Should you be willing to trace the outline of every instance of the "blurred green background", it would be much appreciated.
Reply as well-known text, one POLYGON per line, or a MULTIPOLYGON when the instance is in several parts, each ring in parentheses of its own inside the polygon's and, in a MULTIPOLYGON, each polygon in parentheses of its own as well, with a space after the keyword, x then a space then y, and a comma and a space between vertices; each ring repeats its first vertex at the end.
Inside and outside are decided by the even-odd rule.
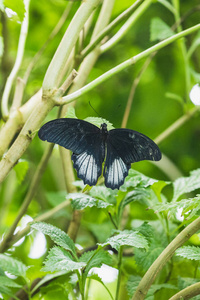
MULTIPOLYGON (((127 128, 137 130, 154 139, 184 114, 195 106, 190 102, 185 80, 184 58, 181 51, 181 41, 177 41, 158 52, 149 65, 142 77, 136 90, 128 121, 127 128), (180 102, 170 97, 169 93, 180 97, 180 102)), ((83 119, 96 114, 89 104, 89 100, 100 116, 110 121, 116 129, 120 127, 133 81, 138 75, 145 61, 142 60, 106 81, 77 100, 75 110, 78 118, 83 119)), ((100 56, 88 78, 87 82, 91 81, 116 65, 154 45, 157 41, 151 41, 151 26, 153 18, 159 18, 171 27, 175 22, 173 14, 160 3, 155 1, 118 44, 107 52, 100 56)), ((196 113, 192 118, 163 141, 159 146, 161 150, 173 163, 177 167, 181 174, 187 176, 192 169, 200 168, 200 136, 199 113, 196 113)), ((30 2, 30 22, 24 58, 19 76, 23 76, 30 62, 35 54, 42 46, 58 21, 68 1, 60 0, 42 0, 30 2)), ((28 163, 28 171, 22 183, 17 180, 14 172, 11 173, 0 190, 1 204, 1 233, 11 225, 28 189, 30 182, 46 146, 36 135, 29 148, 23 156, 28 163)), ((38 191, 28 210, 27 214, 34 217, 54 206, 50 199, 49 193, 65 190, 62 167, 60 160, 58 147, 55 147, 47 169, 44 175, 38 191)), ((66 23, 56 37, 52 40, 35 66, 30 76, 25 91, 24 102, 30 98, 41 86, 46 70, 73 15, 79 5, 79 1, 73 3, 73 6, 66 23)), ((10 72, 15 61, 20 25, 16 17, 6 18, 2 16, 1 30, 4 35, 4 43, 5 51, 3 55, 0 78, 2 92, 7 77, 10 72), (6 34, 2 31, 6 29, 6 34)), ((180 15, 185 17, 181 25, 184 30, 200 22, 200 15, 199 0, 181 0, 180 5, 180 15)), ((15 249, 14 256, 23 258, 23 262, 29 265, 34 264, 37 276, 38 272, 37 265, 41 264, 44 257, 37 259, 31 259, 26 255, 32 246, 33 237, 26 237, 26 242, 15 249)), ((199 46, 187 62, 190 71, 190 89, 200 80, 200 50, 199 46)), ((169 179, 163 171, 149 162, 140 162, 132 167, 149 176, 163 180, 169 179)), ((66 220, 70 218, 71 212, 66 210, 58 214, 52 222, 59 227, 67 227, 66 220)), ((115 17, 132 4, 130 0, 116 0, 112 17, 115 17)), ((135 205, 133 217, 144 219, 154 219, 155 215, 145 211, 142 217, 140 208, 135 205)), ((197 33, 185 37, 184 42, 187 49, 192 45, 197 33)), ((44 122, 56 118, 58 109, 54 107, 44 122)), ((83 227, 81 233, 83 233, 83 245, 87 239, 83 227)), ((90 215, 86 212, 83 224, 90 215)), ((59 194, 54 199, 59 204, 59 194)), ((33 271, 31 277, 36 277, 33 271)), ((113 32, 117 32, 119 25, 113 32)), ((95 217, 97 212, 93 211, 95 217)))

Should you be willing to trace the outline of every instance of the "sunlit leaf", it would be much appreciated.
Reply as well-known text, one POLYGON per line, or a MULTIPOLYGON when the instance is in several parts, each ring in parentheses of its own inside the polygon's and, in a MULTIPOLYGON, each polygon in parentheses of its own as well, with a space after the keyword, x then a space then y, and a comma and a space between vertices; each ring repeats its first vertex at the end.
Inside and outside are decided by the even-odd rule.
POLYGON ((27 173, 29 166, 29 165, 28 161, 24 160, 21 159, 15 166, 14 169, 16 173, 16 174, 19 184, 21 184, 25 177, 27 173))
POLYGON ((50 224, 49 224, 42 222, 36 222, 32 224, 31 223, 31 227, 42 232, 43 234, 47 235, 58 245, 62 247, 67 250, 68 250, 76 256, 75 244, 74 243, 72 240, 65 232, 58 228, 50 224))
POLYGON ((200 169, 198 169, 191 172, 189 177, 182 177, 177 179, 173 184, 174 189, 173 202, 177 200, 180 196, 186 193, 188 193, 197 189, 200 188, 200 169))
POLYGON ((158 180, 148 177, 141 173, 135 170, 131 169, 130 168, 128 176, 126 177, 125 182, 120 188, 121 191, 125 191, 126 192, 128 188, 138 187, 143 188, 141 187, 145 188, 152 185, 156 182, 158 182, 158 180))
POLYGON ((176 250, 175 254, 182 257, 192 260, 200 260, 200 247, 190 246, 184 246, 176 250))
POLYGON ((174 33, 172 29, 162 20, 159 18, 153 18, 151 22, 150 31, 150 39, 151 41, 162 40, 167 38, 173 35, 174 35, 174 33))
POLYGON ((158 212, 165 211, 169 211, 173 214, 174 214, 178 211, 176 210, 182 210, 182 216, 186 215, 187 219, 189 219, 196 215, 200 209, 200 195, 195 196, 197 197, 187 199, 183 199, 179 201, 175 202, 173 202, 157 204, 154 207, 154 209, 156 213, 158 212))
POLYGON ((17 13, 18 17, 19 17, 20 21, 23 21, 24 16, 25 12, 25 8, 23 0, 14 0, 16 1, 10 0, 4 0, 4 5, 12 10, 17 13))
POLYGON ((71 199, 71 204, 74 209, 79 210, 85 209, 87 207, 92 207, 94 206, 98 208, 108 208, 106 207, 113 205, 111 204, 98 199, 96 199, 86 194, 78 193, 72 193, 67 195, 67 199, 71 199))
POLYGON ((67 251, 58 247, 53 247, 49 252, 44 264, 45 264, 45 268, 44 266, 43 271, 48 271, 53 272, 62 270, 69 271, 69 272, 72 271, 77 270, 81 268, 85 267, 86 264, 82 262, 78 262, 74 261, 70 253, 67 251))
POLYGON ((100 245, 103 247, 109 244, 110 244, 112 248, 116 249, 118 251, 121 246, 132 246, 138 248, 146 248, 148 247, 148 243, 145 237, 140 234, 139 232, 130 230, 123 230, 125 231, 120 231, 119 233, 112 237, 108 239, 107 239, 106 243, 100 245))
POLYGON ((4 287, 4 286, 16 288, 20 288, 22 285, 17 284, 14 280, 5 276, 0 276, 0 287, 4 287))
POLYGON ((107 125, 108 130, 114 129, 113 124, 111 123, 107 120, 102 118, 96 117, 88 117, 84 119, 84 120, 93 124, 97 126, 98 127, 100 127, 102 123, 106 123, 107 125))
POLYGON ((25 279, 26 275, 26 272, 28 267, 21 262, 16 259, 13 258, 9 256, 4 254, 0 254, 0 268, 4 269, 3 270, 8 272, 14 275, 24 277, 25 279))
POLYGON ((69 106, 67 110, 67 112, 66 117, 69 118, 77 118, 74 107, 73 106, 69 106))

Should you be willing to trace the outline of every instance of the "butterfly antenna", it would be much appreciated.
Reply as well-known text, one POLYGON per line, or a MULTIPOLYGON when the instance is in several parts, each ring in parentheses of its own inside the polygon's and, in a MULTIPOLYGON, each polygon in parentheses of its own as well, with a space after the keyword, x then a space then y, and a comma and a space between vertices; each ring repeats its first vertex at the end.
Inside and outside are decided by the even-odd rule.
POLYGON ((89 104, 96 114, 101 118, 102 118, 99 114, 94 108, 91 104, 90 100, 89 103, 89 104))

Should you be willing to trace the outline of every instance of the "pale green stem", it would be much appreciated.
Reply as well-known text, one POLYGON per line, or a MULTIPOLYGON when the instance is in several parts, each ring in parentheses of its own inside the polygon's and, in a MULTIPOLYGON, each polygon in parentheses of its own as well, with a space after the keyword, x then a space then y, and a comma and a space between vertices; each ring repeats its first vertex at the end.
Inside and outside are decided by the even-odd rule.
POLYGON ((110 49, 111 48, 116 44, 123 38, 133 25, 138 19, 140 17, 144 14, 145 10, 147 10, 153 0, 147 0, 143 2, 125 23, 111 39, 100 47, 101 53, 103 53, 110 49))
POLYGON ((73 93, 66 96, 62 98, 63 99, 56 104, 61 105, 67 104, 73 101, 89 91, 108 79, 115 75, 126 68, 134 64, 140 60, 146 57, 155 51, 157 51, 161 49, 170 44, 178 39, 188 35, 200 29, 200 24, 198 24, 194 26, 177 34, 173 35, 173 36, 166 39, 151 47, 137 55, 127 60, 115 67, 111 69, 88 84, 82 88, 81 88, 73 93))
POLYGON ((2 98, 2 114, 4 119, 8 119, 9 112, 8 105, 9 97, 13 83, 16 77, 22 62, 26 40, 27 35, 28 31, 29 17, 29 6, 30 0, 24 0, 25 7, 26 13, 25 11, 25 16, 21 26, 20 36, 19 39, 17 55, 15 63, 13 68, 6 82, 6 83, 2 98))
POLYGON ((60 74, 62 74, 62 71, 69 56, 79 37, 79 35, 87 20, 93 11, 99 4, 101 0, 90 0, 86 1, 83 1, 81 5, 77 11, 69 25, 63 38, 47 70, 43 83, 43 90, 49 90, 54 88, 58 86, 62 78, 60 78, 60 74))
POLYGON ((175 131, 180 127, 187 121, 198 111, 199 111, 199 107, 194 107, 193 109, 189 111, 185 114, 182 116, 177 120, 163 132, 156 138, 154 139, 155 143, 159 144, 160 143, 175 131))
POLYGON ((101 41, 106 35, 110 33, 113 28, 114 28, 121 22, 126 18, 130 16, 130 15, 139 5, 139 4, 143 2, 145 0, 138 0, 136 1, 135 1, 133 5, 132 5, 126 10, 122 13, 107 26, 93 39, 92 40, 90 44, 86 46, 86 47, 81 53, 81 58, 83 58, 93 50, 101 41))
POLYGON ((194 299, 194 297, 197 298, 194 296, 200 295, 200 282, 198 282, 196 283, 191 285, 180 291, 168 299, 170 300, 174 300, 189 299, 194 299))
MULTIPOLYGON (((187 58, 187 50, 186 46, 185 41, 186 40, 182 39, 179 41, 182 54, 183 61, 184 65, 185 79, 185 96, 186 100, 189 100, 190 84, 190 69, 189 62, 187 58)), ((180 5, 179 0, 173 0, 172 3, 174 4, 175 12, 174 14, 176 23, 179 24, 177 28, 177 32, 178 30, 179 34, 182 30, 182 28, 180 24, 180 5)))

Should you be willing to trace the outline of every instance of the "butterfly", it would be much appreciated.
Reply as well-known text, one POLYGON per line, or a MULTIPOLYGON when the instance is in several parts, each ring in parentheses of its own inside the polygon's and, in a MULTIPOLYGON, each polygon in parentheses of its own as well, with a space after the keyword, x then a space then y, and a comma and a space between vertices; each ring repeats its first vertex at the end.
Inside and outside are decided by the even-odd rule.
POLYGON ((60 118, 48 122, 41 127, 38 133, 39 138, 44 141, 57 144, 73 152, 71 158, 78 177, 83 180, 84 184, 87 184, 91 186, 96 185, 98 179, 102 173, 102 165, 105 159, 103 174, 105 181, 105 186, 112 189, 118 189, 124 182, 132 163, 144 160, 160 161, 161 157, 161 153, 159 148, 151 139, 139 132, 129 129, 122 128, 118 129, 107 130, 107 123, 102 123, 100 128, 86 121, 73 118, 60 118))

